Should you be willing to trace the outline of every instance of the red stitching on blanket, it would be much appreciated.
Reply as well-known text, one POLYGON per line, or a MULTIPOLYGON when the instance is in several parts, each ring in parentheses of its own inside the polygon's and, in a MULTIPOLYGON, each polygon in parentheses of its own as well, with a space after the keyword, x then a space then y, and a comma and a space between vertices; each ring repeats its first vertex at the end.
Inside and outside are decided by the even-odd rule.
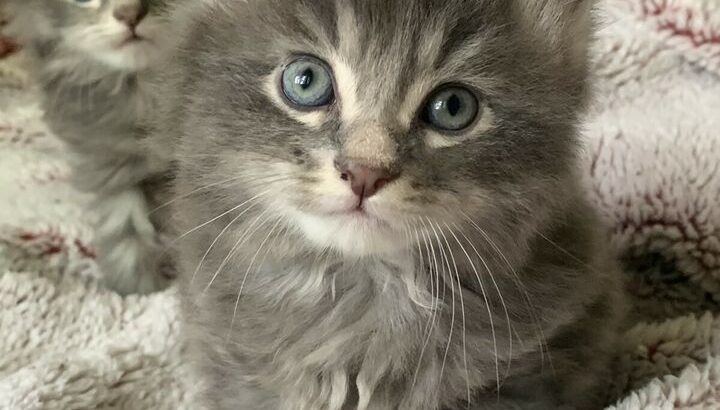
POLYGON ((642 4, 642 12, 644 17, 651 17, 658 20, 657 27, 658 31, 666 31, 676 37, 680 37, 688 39, 695 48, 707 45, 720 45, 720 31, 704 25, 700 30, 694 30, 696 18, 700 11, 674 5, 670 5, 668 0, 645 0, 642 4))
MULTIPOLYGON (((27 242, 36 242, 39 247, 39 255, 44 257, 56 255, 62 253, 66 253, 70 250, 67 242, 67 238, 56 232, 51 228, 50 230, 41 232, 29 232, 27 231, 21 232, 16 236, 21 240, 27 242)), ((96 259, 96 253, 92 247, 85 244, 79 239, 74 239, 73 244, 79 254, 83 257, 89 259, 96 259)))
POLYGON ((86 258, 91 259, 95 259, 96 257, 96 253, 94 249, 84 244, 78 239, 77 238, 74 242, 74 243, 80 254, 86 258))

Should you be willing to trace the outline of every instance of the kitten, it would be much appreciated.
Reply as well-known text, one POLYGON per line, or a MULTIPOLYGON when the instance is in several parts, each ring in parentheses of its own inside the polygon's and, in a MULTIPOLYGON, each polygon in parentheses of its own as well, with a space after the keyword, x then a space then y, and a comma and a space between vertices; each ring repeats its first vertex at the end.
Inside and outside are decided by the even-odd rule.
POLYGON ((122 293, 149 292, 163 286, 167 278, 156 273, 158 262, 158 240, 155 227, 149 217, 151 197, 156 189, 151 177, 165 166, 151 156, 140 142, 146 135, 141 119, 154 109, 155 102, 149 88, 141 78, 144 72, 158 61, 168 44, 162 33, 163 9, 160 1, 134 0, 5 0, 13 19, 8 31, 28 46, 36 60, 34 76, 42 93, 45 117, 52 130, 69 145, 72 154, 77 186, 84 191, 98 195, 92 209, 97 217, 97 241, 99 264, 110 287, 122 293))
POLYGON ((624 299, 620 280, 596 217, 582 196, 576 164, 580 144, 577 123, 587 95, 587 51, 592 5, 590 0, 269 0, 257 1, 209 0, 190 2, 178 11, 175 28, 186 33, 160 87, 164 96, 157 138, 174 147, 177 230, 188 235, 178 245, 186 330, 204 389, 202 400, 211 409, 373 409, 601 409, 624 299))

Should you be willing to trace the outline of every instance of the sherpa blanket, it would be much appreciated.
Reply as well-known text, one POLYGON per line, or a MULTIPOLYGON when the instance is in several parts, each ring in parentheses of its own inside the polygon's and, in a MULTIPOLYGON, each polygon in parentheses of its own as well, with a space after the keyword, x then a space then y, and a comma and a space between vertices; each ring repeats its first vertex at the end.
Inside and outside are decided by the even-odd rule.
MULTIPOLYGON (((625 336, 620 368, 613 381, 620 400, 610 409, 720 409, 720 317, 717 313, 720 299, 720 50, 720 3, 715 0, 605 0, 595 61, 597 100, 586 122, 587 147, 584 166, 588 192, 612 230, 634 297, 633 319, 636 324, 625 336)), ((195 381, 189 377, 178 336, 178 314, 173 290, 146 297, 121 297, 99 287, 90 217, 81 210, 88 197, 72 190, 68 184, 69 170, 62 147, 42 123, 37 101, 18 62, 22 56, 0 62, 0 409, 189 409, 195 381)))

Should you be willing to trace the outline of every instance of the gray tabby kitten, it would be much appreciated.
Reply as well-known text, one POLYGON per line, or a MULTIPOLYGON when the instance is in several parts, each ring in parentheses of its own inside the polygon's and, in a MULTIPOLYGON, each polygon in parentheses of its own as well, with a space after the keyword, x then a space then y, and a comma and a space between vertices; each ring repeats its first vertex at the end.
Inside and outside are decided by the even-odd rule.
POLYGON ((143 116, 154 109, 155 103, 148 88, 140 78, 168 46, 162 32, 162 9, 157 1, 139 0, 6 0, 12 20, 8 32, 17 36, 32 52, 36 59, 34 76, 42 93, 46 120, 53 131, 68 144, 72 153, 77 185, 80 189, 97 195, 92 209, 98 218, 97 241, 99 263, 109 285, 122 293, 149 292, 163 286, 166 279, 158 273, 158 241, 155 227, 149 218, 150 204, 156 188, 151 175, 164 168, 158 160, 151 157, 140 143, 146 132, 141 125, 143 116))
POLYGON ((586 102, 590 0, 206 0, 192 2, 178 12, 176 24, 186 34, 162 88, 164 108, 158 138, 176 150, 177 227, 186 237, 178 246, 186 330, 204 388, 203 401, 211 409, 260 410, 429 409, 601 409, 623 304, 621 284, 597 220, 582 195, 576 168, 579 113, 586 102))

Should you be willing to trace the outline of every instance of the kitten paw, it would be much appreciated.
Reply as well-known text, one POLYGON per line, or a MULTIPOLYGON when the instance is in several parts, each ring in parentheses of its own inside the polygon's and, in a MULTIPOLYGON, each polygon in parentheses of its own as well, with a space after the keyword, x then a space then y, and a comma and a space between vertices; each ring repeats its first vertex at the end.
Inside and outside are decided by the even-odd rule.
POLYGON ((156 253, 160 252, 157 247, 137 238, 128 237, 116 242, 112 248, 99 247, 99 262, 103 275, 103 281, 106 286, 122 295, 137 294, 148 294, 163 290, 171 284, 173 277, 170 264, 157 259, 156 253))
POLYGON ((102 271, 104 282, 108 287, 124 295, 136 293, 146 294, 161 290, 169 286, 174 275, 170 257, 161 247, 160 239, 155 227, 149 218, 145 195, 138 189, 132 189, 99 199, 96 204, 96 211, 99 217, 96 233, 97 239, 98 262, 102 271))

